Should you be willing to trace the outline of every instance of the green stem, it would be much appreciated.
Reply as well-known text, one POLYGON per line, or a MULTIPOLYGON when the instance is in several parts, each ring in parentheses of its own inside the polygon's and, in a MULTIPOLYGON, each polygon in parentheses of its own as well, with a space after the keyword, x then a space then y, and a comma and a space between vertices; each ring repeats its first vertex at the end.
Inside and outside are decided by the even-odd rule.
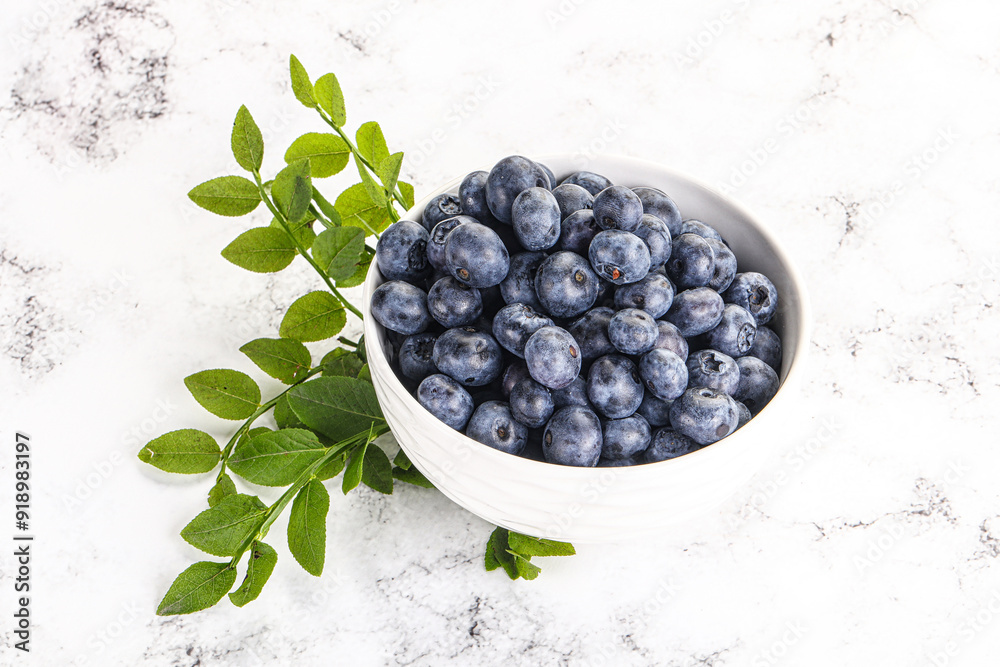
POLYGON ((340 301, 344 306, 359 318, 363 320, 363 314, 347 300, 342 295, 325 272, 315 261, 292 233, 285 217, 275 206, 264 189, 261 177, 258 171, 254 170, 253 174, 261 198, 282 227, 293 241, 298 251, 323 279, 329 289, 340 301))

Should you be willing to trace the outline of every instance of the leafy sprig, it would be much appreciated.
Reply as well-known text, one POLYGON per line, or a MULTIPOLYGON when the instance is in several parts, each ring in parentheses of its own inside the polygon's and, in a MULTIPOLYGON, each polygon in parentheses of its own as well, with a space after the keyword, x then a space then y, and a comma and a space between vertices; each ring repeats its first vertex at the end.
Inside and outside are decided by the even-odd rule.
MULTIPOLYGON (((262 372, 287 386, 265 401, 259 385, 249 374, 230 369, 210 369, 187 376, 185 384, 196 401, 217 418, 241 422, 223 447, 206 432, 190 428, 171 431, 152 440, 137 454, 142 461, 167 472, 183 474, 217 473, 207 496, 207 507, 186 525, 180 535, 197 550, 229 560, 196 562, 175 579, 157 609, 159 615, 187 614, 215 605, 228 593, 233 604, 241 607, 257 598, 277 564, 277 551, 264 541, 273 522, 291 504, 286 541, 294 558, 308 573, 319 576, 324 568, 329 494, 323 482, 342 475, 341 488, 345 495, 361 485, 391 495, 396 481, 433 489, 400 449, 391 462, 377 440, 389 432, 371 383, 363 342, 339 336, 350 314, 360 319, 363 315, 340 291, 362 284, 375 253, 365 238, 377 236, 415 202, 413 187, 400 179, 403 153, 390 153, 379 124, 363 122, 352 140, 345 130, 347 116, 342 90, 334 74, 326 74, 313 82, 294 54, 289 60, 293 95, 333 129, 333 133, 309 132, 295 139, 283 155, 285 165, 268 181, 263 176, 265 149, 262 133, 246 106, 240 107, 233 124, 230 147, 237 164, 251 176, 225 175, 202 183, 189 191, 190 200, 206 210, 227 217, 246 216, 263 204, 272 216, 269 225, 249 228, 222 250, 222 257, 241 268, 258 273, 280 272, 300 256, 319 276, 324 288, 306 293, 290 304, 281 321, 277 338, 256 338, 239 348, 262 372), (316 181, 342 172, 353 159, 360 180, 331 201, 319 191, 316 181), (256 496, 240 493, 233 476, 257 485, 286 488, 270 506, 256 496), (306 343, 335 339, 336 343, 316 365, 306 343), (246 556, 245 577, 236 589, 237 569, 246 556), (277 428, 257 424, 269 414, 277 428)), ((523 536, 498 528, 488 542, 485 564, 488 571, 502 567, 511 578, 535 578, 539 572, 531 557, 574 553, 571 545, 523 536)))

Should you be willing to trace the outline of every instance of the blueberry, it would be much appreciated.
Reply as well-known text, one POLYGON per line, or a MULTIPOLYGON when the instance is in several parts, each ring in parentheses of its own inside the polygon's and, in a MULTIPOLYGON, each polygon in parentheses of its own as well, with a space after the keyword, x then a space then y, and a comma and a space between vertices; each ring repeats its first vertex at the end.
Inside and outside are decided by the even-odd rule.
POLYGON ((447 273, 445 253, 445 243, 451 231, 460 225, 469 222, 476 222, 476 219, 465 215, 459 215, 439 222, 431 231, 426 245, 427 259, 436 270, 447 273))
POLYGON ((700 445, 707 445, 722 439, 734 431, 738 423, 739 412, 735 402, 729 395, 706 387, 689 389, 672 404, 670 417, 671 425, 678 432, 690 438, 700 445))
POLYGON ((549 184, 547 175, 537 164, 527 158, 515 155, 504 158, 497 163, 488 174, 486 184, 486 199, 489 210, 501 223, 512 224, 512 206, 517 196, 526 189, 533 187, 547 188, 549 184))
POLYGON ((483 310, 485 315, 491 318, 494 313, 505 304, 501 290, 499 285, 495 285, 487 288, 480 288, 480 293, 483 303, 483 310))
POLYGON ((672 351, 683 360, 687 359, 689 352, 689 345, 676 326, 664 320, 657 320, 658 332, 658 338, 654 349, 663 349, 672 351))
POLYGON ((542 307, 535 291, 535 277, 539 266, 547 256, 541 252, 523 252, 513 255, 510 259, 509 272, 499 286, 505 304, 523 303, 539 311, 542 307))
POLYGON ((705 287, 684 290, 676 295, 672 305, 665 318, 669 322, 677 327, 683 337, 688 338, 707 332, 716 326, 721 320, 724 308, 724 303, 722 297, 712 289, 705 287))
POLYGON ((737 260, 731 249, 724 243, 715 239, 707 238, 706 241, 713 250, 714 258, 712 277, 707 285, 718 292, 725 291, 731 284, 737 272, 737 260))
POLYGON ((660 399, 651 393, 646 392, 636 413, 643 416, 652 427, 660 427, 669 425, 669 411, 673 401, 660 399))
POLYGON ((639 227, 643 213, 642 203, 638 196, 629 188, 622 186, 612 186, 603 190, 596 195, 593 202, 593 211, 598 224, 603 230, 614 229, 632 232, 639 227))
POLYGON ((768 402, 772 399, 779 389, 780 383, 777 373, 763 361, 755 357, 741 357, 737 362, 739 369, 739 380, 737 389, 732 394, 735 399, 743 403, 750 411, 754 415, 758 414, 768 402))
POLYGON ((578 316, 595 304, 599 287, 598 277, 584 258, 570 251, 561 251, 553 254, 543 261, 537 271, 535 281, 535 291, 543 309, 554 317, 565 318, 578 316))
POLYGON ((558 203, 552 193, 545 188, 533 187, 523 191, 515 198, 511 212, 513 229, 520 243, 526 250, 533 251, 548 249, 555 245, 559 239, 561 229, 560 225, 561 217, 558 203))
POLYGON ((716 350, 706 349, 694 353, 687 359, 688 381, 688 386, 692 388, 707 387, 734 396, 740 381, 740 370, 735 359, 716 350))
POLYGON ((636 365, 628 358, 622 355, 612 354, 599 358, 592 364, 588 374, 587 385, 588 398, 596 410, 608 418, 614 419, 626 417, 635 413, 642 401, 643 389, 636 365))
POLYGON ((612 186, 612 182, 605 177, 589 171, 577 171, 566 177, 560 184, 575 184, 585 189, 592 195, 596 195, 605 189, 612 186))
POLYGON ((619 287, 614 293, 614 303, 617 309, 636 308, 643 310, 655 319, 661 317, 667 313, 673 301, 674 295, 674 287, 665 276, 657 273, 649 273, 638 281, 619 287))
POLYGON ((376 246, 376 259, 380 271, 387 280, 403 280, 414 282, 430 273, 426 252, 428 237, 427 230, 417 223, 403 220, 395 223, 383 232, 376 246))
POLYGON ((724 300, 728 303, 733 303, 741 306, 750 312, 756 319, 758 325, 767 324, 772 318, 777 307, 778 295, 773 283, 764 275, 756 272, 737 273, 729 288, 723 294, 724 300))
POLYGON ((545 427, 542 444, 544 459, 550 463, 586 467, 594 467, 599 459, 603 443, 602 427, 599 419, 595 413, 587 408, 579 406, 567 406, 556 411, 545 427))
POLYGON ((371 312, 374 318, 384 327, 401 334, 409 335, 425 331, 432 322, 427 306, 427 294, 422 290, 404 281, 390 281, 382 284, 372 293, 371 312))
POLYGON ((550 390, 532 379, 528 378, 515 385, 510 395, 510 407, 513 417, 519 422, 530 428, 541 428, 546 424, 554 412, 555 406, 550 390))
POLYGON ((601 453, 602 458, 610 460, 620 460, 633 457, 644 451, 650 445, 651 433, 650 425, 642 415, 635 414, 629 417, 605 421, 603 427, 603 443, 601 453))
POLYGON ((563 329, 555 326, 547 326, 538 330, 529 337, 524 349, 524 358, 530 373, 534 380, 551 389, 560 389, 568 386, 579 375, 582 365, 582 356, 577 343, 573 337, 563 329))
POLYGON ((727 304, 724 309, 722 319, 717 326, 705 334, 706 342, 710 348, 716 349, 733 358, 737 358, 747 355, 751 350, 756 337, 756 325, 754 317, 743 308, 734 304, 727 304))
POLYGON ((680 233, 682 234, 689 233, 697 235, 707 239, 713 239, 718 241, 724 243, 722 236, 713 228, 705 223, 695 219, 689 219, 682 222, 680 233))
POLYGON ((447 270, 459 281, 473 287, 482 288, 500 284, 509 271, 509 257, 507 249, 495 231, 481 224, 468 222, 457 227, 448 234, 445 244, 445 255, 447 270))
POLYGON ((548 181, 548 185, 547 189, 551 190, 556 187, 557 182, 554 174, 550 168, 544 164, 539 162, 534 163, 544 172, 546 176, 548 181))
POLYGON ((618 460, 601 458, 598 460, 597 467, 628 467, 645 463, 644 455, 641 453, 631 457, 618 460))
POLYGON ((502 370, 502 350, 492 336, 471 327, 450 329, 439 336, 433 349, 433 361, 439 370, 467 386, 484 386, 498 378, 502 370))
POLYGON ((608 335, 608 326, 615 313, 611 308, 598 307, 590 310, 567 326, 567 330, 579 344, 583 360, 589 360, 617 352, 608 335))
POLYGON ((558 245, 560 249, 574 252, 583 255, 587 255, 591 241, 601 230, 597 223, 592 210, 588 209, 582 209, 570 214, 561 224, 561 233, 558 245))
POLYGON ((522 380, 530 377, 526 364, 519 360, 507 366, 503 374, 501 383, 502 391, 505 398, 509 397, 512 390, 515 385, 522 380))
POLYGON ((466 435, 471 438, 492 448, 511 454, 518 455, 523 451, 527 442, 528 429, 513 418, 509 405, 499 401, 487 401, 477 407, 469 420, 466 430, 466 435))
POLYGON ((779 371, 781 367, 782 351, 781 341, 777 334, 771 329, 765 326, 758 326, 756 332, 756 336, 752 347, 749 354, 760 359, 766 363, 776 371, 779 371))
POLYGON ((514 303, 499 310, 494 318, 492 330, 497 342, 504 348, 518 357, 524 358, 524 349, 529 338, 541 328, 553 325, 553 321, 549 318, 538 313, 528 305, 519 303, 514 303))
POLYGON ((446 193, 434 197, 426 206, 423 212, 421 222, 426 231, 430 231, 438 223, 446 219, 463 213, 459 197, 454 194, 446 193))
POLYGON ((632 355, 639 355, 653 349, 659 334, 656 322, 647 312, 634 308, 627 308, 617 312, 611 319, 608 325, 608 335, 609 339, 616 349, 625 354, 632 355))
POLYGON ((640 377, 649 393, 664 401, 671 401, 679 397, 687 389, 689 378, 689 372, 684 360, 671 351, 660 349, 655 349, 648 352, 641 357, 638 366, 640 377))
POLYGON ((645 451, 644 458, 647 463, 654 463, 675 458, 699 450, 700 445, 690 438, 669 428, 661 428, 653 433, 650 445, 645 451))
POLYGON ((671 198, 659 189, 647 187, 632 188, 641 201, 644 213, 653 215, 660 219, 667 227, 672 237, 679 235, 682 223, 681 215, 677 206, 671 198))
POLYGON ((615 310, 614 299, 618 287, 613 283, 598 276, 599 281, 598 296, 594 305, 615 310))
POLYGON ((738 419, 737 430, 743 426, 751 420, 752 416, 745 404, 737 400, 736 404, 738 411, 738 419))
POLYGON ((465 216, 470 216, 480 223, 494 228, 498 222, 488 208, 486 198, 486 186, 488 171, 477 171, 468 174, 459 186, 459 199, 462 212, 465 216))
POLYGON ((617 285, 635 282, 641 279, 648 273, 650 266, 650 257, 649 250, 642 239, 629 232, 618 230, 606 230, 597 234, 590 244, 589 257, 591 265, 597 274, 617 285))
POLYGON ((398 361, 402 375, 418 383, 428 376, 438 372, 433 363, 432 357, 433 349, 437 336, 431 333, 421 333, 409 336, 405 339, 400 347, 398 355, 398 361))
POLYGON ((483 314, 483 303, 479 290, 464 284, 450 276, 439 279, 430 289, 427 296, 428 309, 433 318, 447 329, 471 324, 483 314))
POLYGON ((681 234, 673 241, 671 257, 666 264, 667 275, 677 286, 679 290, 708 285, 712 278, 715 260, 713 250, 703 237, 692 234, 681 234))
POLYGON ((648 214, 643 214, 639 226, 633 233, 643 240, 650 252, 651 267, 656 268, 665 264, 671 255, 672 247, 672 237, 668 228, 658 217, 648 214))
POLYGON ((582 377, 578 376, 568 385, 561 389, 551 391, 552 397, 556 408, 572 405, 576 405, 586 407, 591 407, 586 393, 586 382, 582 377))
POLYGON ((453 429, 462 430, 465 426, 474 410, 474 402, 468 391, 453 379, 443 374, 435 374, 427 377, 420 384, 416 393, 418 402, 433 415, 453 429))
POLYGON ((564 183, 552 189, 552 194, 556 200, 560 211, 561 220, 565 220, 570 215, 575 212, 582 210, 592 210, 594 198, 592 194, 585 189, 578 185, 570 183, 564 183))

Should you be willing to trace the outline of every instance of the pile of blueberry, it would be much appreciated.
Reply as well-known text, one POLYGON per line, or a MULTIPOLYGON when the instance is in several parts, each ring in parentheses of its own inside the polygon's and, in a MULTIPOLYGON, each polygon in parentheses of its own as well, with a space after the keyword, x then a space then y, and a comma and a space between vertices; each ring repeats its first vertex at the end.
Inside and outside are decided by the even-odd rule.
POLYGON ((759 412, 778 390, 781 341, 767 325, 774 315, 779 297, 770 279, 756 272, 737 273, 737 258, 716 230, 699 220, 684 220, 671 197, 653 187, 622 187, 597 174, 579 170, 558 183, 548 167, 516 155, 499 161, 490 172, 474 171, 462 181, 458 194, 439 194, 424 210, 421 223, 401 220, 387 229, 377 243, 377 264, 386 281, 372 295, 371 314, 388 330, 397 374, 424 407, 447 425, 497 450, 554 463, 579 466, 617 466, 656 462, 686 454, 728 436, 759 412))

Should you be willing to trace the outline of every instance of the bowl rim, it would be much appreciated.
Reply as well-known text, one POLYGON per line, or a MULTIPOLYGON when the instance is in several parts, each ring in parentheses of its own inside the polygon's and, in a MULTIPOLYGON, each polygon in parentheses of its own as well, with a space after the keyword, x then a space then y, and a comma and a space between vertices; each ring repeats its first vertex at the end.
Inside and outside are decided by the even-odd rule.
MULTIPOLYGON (((615 473, 633 477, 662 474, 669 465, 675 472, 687 467, 699 466, 715 457, 727 456, 729 452, 741 446, 748 437, 747 433, 755 434, 773 419, 764 417, 775 414, 784 401, 778 401, 783 389, 799 386, 811 337, 812 310, 806 284, 798 268, 770 229, 740 203, 685 173, 650 160, 618 155, 602 155, 592 159, 587 169, 573 169, 577 171, 594 169, 600 172, 602 163, 614 163, 616 167, 655 170, 687 183, 704 194, 720 200, 750 222, 755 230, 773 250, 779 263, 785 267, 790 284, 795 287, 797 306, 795 313, 786 311, 786 318, 794 314, 799 333, 798 343, 788 369, 774 398, 742 428, 721 440, 679 457, 658 462, 614 467, 615 473)), ((589 482, 609 468, 566 466, 513 455, 489 447, 451 428, 454 436, 462 440, 477 454, 500 465, 524 466, 527 472, 544 472, 564 476, 571 481, 589 482)), ((376 344, 379 325, 371 315, 370 302, 375 283, 382 280, 376 261, 372 261, 365 279, 362 309, 364 317, 365 345, 370 364, 373 356, 383 364, 394 389, 403 395, 410 408, 436 420, 403 385, 393 371, 380 345, 376 344)), ((399 219, 419 222, 418 214, 433 198, 441 194, 456 191, 461 182, 474 169, 433 188, 405 212, 399 219)), ((548 161, 572 162, 577 156, 568 153, 543 155, 532 159, 544 163, 548 161)))

